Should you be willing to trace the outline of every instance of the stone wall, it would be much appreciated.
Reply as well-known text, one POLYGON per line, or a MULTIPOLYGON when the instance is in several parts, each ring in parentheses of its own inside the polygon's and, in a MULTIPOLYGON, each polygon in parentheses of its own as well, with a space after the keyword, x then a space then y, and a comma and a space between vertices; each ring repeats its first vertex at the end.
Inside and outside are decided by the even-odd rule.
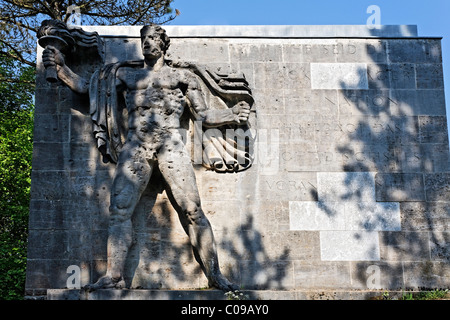
MULTIPOLYGON (((170 55, 172 59, 197 62, 221 73, 241 72, 245 74, 256 100, 257 120, 256 162, 249 170, 234 174, 220 174, 195 166, 203 208, 213 226, 223 273, 245 289, 296 290, 342 290, 448 288, 450 283, 449 247, 450 235, 450 162, 440 38, 420 38, 415 34, 400 32, 407 29, 389 27, 385 34, 379 30, 372 37, 365 28, 356 28, 348 35, 341 25, 338 29, 342 33, 330 35, 330 28, 324 27, 322 37, 318 26, 314 30, 314 36, 302 34, 308 27, 247 27, 239 29, 230 27, 199 28, 167 26, 171 40, 170 55)), ((105 272, 109 193, 114 165, 103 163, 93 138, 87 98, 77 95, 62 85, 46 83, 39 59, 36 99, 35 131, 26 294, 42 294, 47 289, 65 288, 70 264, 81 267, 81 286, 94 281, 105 272)), ((156 171, 135 212, 134 244, 127 262, 127 283, 135 288, 158 289, 191 289, 207 287, 207 281, 193 257, 189 241, 162 185, 160 174, 156 171)), ((104 36, 106 63, 141 58, 139 27, 85 27, 87 31, 97 30, 104 36)), ((85 66, 81 63, 73 68, 89 73, 96 65, 85 66)))

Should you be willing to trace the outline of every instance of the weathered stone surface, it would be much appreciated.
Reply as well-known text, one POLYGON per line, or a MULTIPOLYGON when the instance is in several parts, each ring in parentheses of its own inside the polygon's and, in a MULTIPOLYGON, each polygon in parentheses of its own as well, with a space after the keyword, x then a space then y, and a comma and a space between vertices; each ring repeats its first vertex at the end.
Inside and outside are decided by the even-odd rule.
POLYGON ((376 174, 376 197, 377 201, 425 201, 425 194, 423 174, 404 173, 382 174, 376 174))
POLYGON ((342 63, 313 63, 311 66, 311 77, 312 81, 311 85, 312 89, 368 89, 367 68, 367 64, 352 63, 354 64, 342 63))
POLYGON ((324 261, 376 261, 380 259, 379 252, 379 241, 377 232, 355 231, 354 232, 340 231, 324 231, 320 233, 321 237, 321 259, 324 261))
POLYGON ((450 196, 450 173, 438 173, 434 174, 425 174, 425 187, 426 197, 427 201, 438 201, 449 202, 450 196))
MULTIPOLYGON (((171 42, 166 58, 175 61, 189 61, 220 74, 243 74, 254 98, 251 127, 255 134, 253 166, 244 172, 219 174, 204 169, 196 159, 194 123, 186 113, 181 118, 182 139, 194 164, 195 179, 205 215, 211 223, 222 271, 231 281, 249 290, 258 289, 257 297, 296 299, 328 299, 351 298, 357 293, 368 297, 368 290, 392 290, 449 287, 449 185, 450 158, 442 66, 441 40, 437 38, 418 38, 414 28, 387 28, 369 32, 365 27, 293 26, 212 26, 208 27, 166 26, 171 42)), ((107 249, 112 183, 116 165, 104 163, 93 135, 88 96, 75 93, 61 82, 50 84, 46 81, 42 57, 43 48, 38 48, 38 64, 28 263, 26 288, 29 294, 45 294, 47 289, 64 289, 67 285, 67 268, 72 265, 81 266, 80 286, 96 281, 107 272, 107 249)), ((94 292, 83 297, 87 299, 167 299, 202 298, 199 294, 172 290, 208 288, 208 281, 193 256, 191 243, 172 204, 161 171, 156 169, 132 216, 133 232, 124 276, 127 287, 144 289, 94 292)), ((82 27, 104 35, 105 63, 142 59, 140 27, 82 27)), ((100 66, 97 61, 85 67, 81 61, 73 61, 73 71, 87 78, 100 66)), ((78 293, 49 291, 48 298, 67 299, 79 297, 78 293)))

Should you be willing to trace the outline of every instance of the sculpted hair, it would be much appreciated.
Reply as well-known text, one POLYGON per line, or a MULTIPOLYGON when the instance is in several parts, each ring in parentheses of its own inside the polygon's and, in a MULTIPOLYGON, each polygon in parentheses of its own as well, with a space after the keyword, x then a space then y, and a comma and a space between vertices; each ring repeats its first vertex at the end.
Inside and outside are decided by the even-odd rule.
POLYGON ((163 44, 162 49, 165 53, 167 51, 170 45, 170 39, 167 34, 165 28, 164 30, 161 26, 154 24, 150 25, 147 25, 143 27, 140 31, 141 37, 145 34, 150 30, 153 29, 153 32, 159 36, 163 44))

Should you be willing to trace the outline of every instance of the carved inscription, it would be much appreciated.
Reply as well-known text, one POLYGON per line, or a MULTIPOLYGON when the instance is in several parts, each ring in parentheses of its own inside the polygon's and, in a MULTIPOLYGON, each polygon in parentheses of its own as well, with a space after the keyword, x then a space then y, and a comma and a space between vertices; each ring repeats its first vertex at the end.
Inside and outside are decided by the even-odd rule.
POLYGON ((281 173, 277 176, 269 176, 261 177, 259 189, 262 194, 269 192, 277 199, 281 201, 317 201, 317 181, 316 174, 311 172, 294 172, 289 174, 281 173))
POLYGON ((372 41, 368 40, 364 41, 326 40, 314 41, 316 40, 308 40, 307 43, 291 44, 283 46, 284 61, 295 62, 365 62, 372 61, 376 63, 381 62, 387 62, 386 51, 386 45, 384 41, 372 41))
POLYGON ((280 129, 280 140, 283 144, 280 148, 280 168, 289 171, 320 171, 325 169, 331 171, 339 171, 344 169, 348 171, 360 171, 383 170, 389 172, 394 172, 400 170, 416 170, 419 162, 422 160, 420 148, 416 147, 419 141, 418 120, 414 117, 406 117, 398 119, 386 119, 382 117, 343 117, 338 121, 333 118, 310 116, 299 120, 287 116, 272 120, 272 124, 280 129), (407 151, 404 146, 408 146, 407 151))

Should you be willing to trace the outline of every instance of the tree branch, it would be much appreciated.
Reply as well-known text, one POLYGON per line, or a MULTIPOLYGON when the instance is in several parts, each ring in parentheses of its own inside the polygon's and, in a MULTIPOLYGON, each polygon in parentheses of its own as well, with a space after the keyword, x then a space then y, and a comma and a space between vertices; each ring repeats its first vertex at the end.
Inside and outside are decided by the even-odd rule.
POLYGON ((11 51, 3 52, 5 51, 0 51, 0 54, 4 56, 12 58, 19 61, 19 62, 24 63, 33 67, 36 67, 36 63, 34 63, 25 59, 19 51, 8 43, 1 39, 0 38, 0 43, 1 43, 11 49, 14 53, 9 52, 11 51))

